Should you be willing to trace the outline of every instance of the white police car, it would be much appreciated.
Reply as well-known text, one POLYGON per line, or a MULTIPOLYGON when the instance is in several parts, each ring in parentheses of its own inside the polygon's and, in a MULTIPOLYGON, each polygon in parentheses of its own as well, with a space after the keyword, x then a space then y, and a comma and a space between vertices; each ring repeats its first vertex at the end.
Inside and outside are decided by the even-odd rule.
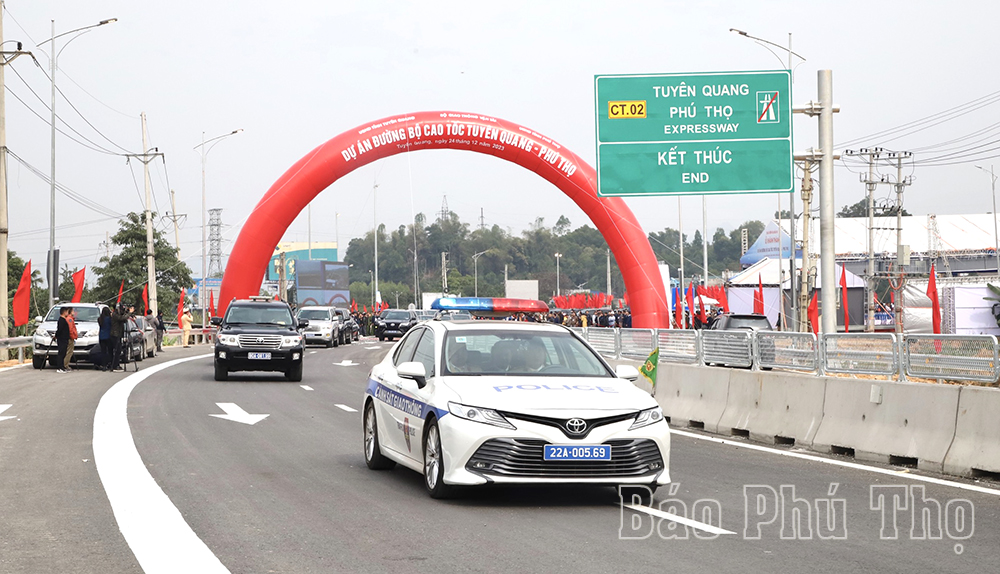
MULTIPOLYGON (((632 383, 639 375, 633 366, 610 367, 590 346, 568 328, 553 324, 504 321, 431 321, 416 324, 370 373, 363 405, 364 452, 368 467, 375 470, 393 468, 397 463, 424 474, 426 488, 434 499, 447 496, 452 486, 510 483, 578 483, 648 486, 651 490, 669 482, 669 428, 655 400, 632 383)), ((543 312, 547 309, 542 302, 504 299, 462 298, 437 300, 436 307, 499 312, 543 312)))

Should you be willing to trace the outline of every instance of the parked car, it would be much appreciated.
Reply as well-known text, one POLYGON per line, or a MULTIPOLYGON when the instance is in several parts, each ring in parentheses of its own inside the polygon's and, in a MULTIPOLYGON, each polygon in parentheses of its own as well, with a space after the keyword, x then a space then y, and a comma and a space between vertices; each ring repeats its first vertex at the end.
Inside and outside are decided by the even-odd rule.
POLYGON ((298 309, 297 320, 305 320, 310 323, 303 331, 306 344, 313 343, 323 343, 326 347, 337 346, 343 341, 342 324, 337 315, 335 308, 327 306, 305 306, 298 309))
MULTIPOLYGON (((102 358, 99 342, 99 330, 98 319, 105 305, 97 303, 72 303, 67 305, 72 307, 76 314, 76 325, 78 334, 72 359, 72 363, 88 362, 95 364, 101 362, 102 358)), ((51 366, 56 366, 57 346, 54 338, 61 309, 65 304, 59 304, 52 307, 45 317, 37 317, 36 320, 39 324, 33 336, 33 368, 38 369, 43 369, 47 361, 51 366)))
POLYGON ((335 310, 341 321, 342 339, 342 343, 347 344, 360 339, 360 328, 356 321, 347 309, 338 309, 335 310))
POLYGON ((144 351, 143 356, 151 358, 155 357, 156 345, 156 331, 153 323, 146 319, 146 317, 137 315, 135 318, 136 326, 143 332, 143 341, 144 351))

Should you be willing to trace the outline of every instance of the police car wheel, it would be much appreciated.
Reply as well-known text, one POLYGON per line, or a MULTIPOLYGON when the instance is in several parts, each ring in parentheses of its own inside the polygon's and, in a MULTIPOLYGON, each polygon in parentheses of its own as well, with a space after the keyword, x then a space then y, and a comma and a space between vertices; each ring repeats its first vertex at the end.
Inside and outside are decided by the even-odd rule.
POLYGON ((436 420, 431 420, 428 425, 424 440, 424 469, 425 487, 432 498, 439 499, 448 498, 452 493, 452 488, 443 482, 444 470, 443 452, 440 437, 439 428, 436 420))
POLYGON ((374 403, 369 402, 365 409, 364 420, 364 449, 366 464, 370 470, 385 470, 392 469, 397 464, 381 454, 374 403))

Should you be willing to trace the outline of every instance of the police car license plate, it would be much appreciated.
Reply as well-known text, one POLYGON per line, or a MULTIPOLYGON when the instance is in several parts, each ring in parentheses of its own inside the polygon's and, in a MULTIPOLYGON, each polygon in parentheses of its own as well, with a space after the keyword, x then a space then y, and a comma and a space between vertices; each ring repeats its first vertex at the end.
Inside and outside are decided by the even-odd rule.
POLYGON ((248 359, 255 360, 253 359, 260 360, 267 360, 271 359, 271 353, 261 352, 248 352, 248 359))
POLYGON ((554 460, 562 460, 579 461, 594 460, 611 461, 611 445, 544 445, 543 459, 547 461, 554 460))

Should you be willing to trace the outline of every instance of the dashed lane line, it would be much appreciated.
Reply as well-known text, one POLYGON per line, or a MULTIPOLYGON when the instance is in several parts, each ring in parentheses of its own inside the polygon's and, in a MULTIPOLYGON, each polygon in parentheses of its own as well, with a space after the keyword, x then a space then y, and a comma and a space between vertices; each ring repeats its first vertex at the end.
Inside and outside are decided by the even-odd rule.
POLYGON ((342 404, 336 404, 333 406, 335 406, 347 412, 353 413, 355 412, 359 412, 355 409, 349 406, 342 404))
POLYGON ((312 391, 314 390, 311 386, 307 385, 300 385, 301 388, 307 391, 312 391))

